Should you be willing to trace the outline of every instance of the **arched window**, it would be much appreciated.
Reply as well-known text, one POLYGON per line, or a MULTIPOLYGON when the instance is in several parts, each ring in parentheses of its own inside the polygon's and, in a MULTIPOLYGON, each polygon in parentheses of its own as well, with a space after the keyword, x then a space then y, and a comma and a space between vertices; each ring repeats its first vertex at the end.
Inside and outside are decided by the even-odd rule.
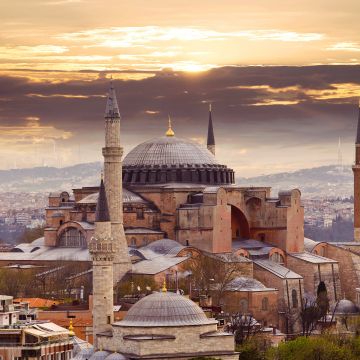
POLYGON ((294 289, 293 289, 291 294, 292 296, 292 306, 293 308, 297 308, 298 306, 298 302, 297 291, 294 289))
POLYGON ((262 299, 262 309, 263 311, 267 311, 269 306, 269 301, 267 297, 266 297, 262 299))
POLYGON ((246 314, 248 311, 248 300, 246 299, 241 299, 240 302, 240 311, 242 314, 246 314))
POLYGON ((284 257, 282 256, 283 255, 277 252, 274 252, 272 255, 271 253, 270 260, 279 264, 284 264, 284 257))
POLYGON ((78 229, 77 228, 69 227, 64 230, 60 236, 58 243, 59 248, 60 247, 67 247, 86 248, 87 244, 86 239, 82 232, 78 229))
POLYGON ((137 243, 136 245, 136 238, 134 237, 132 237, 130 241, 130 246, 132 247, 136 247, 137 243))

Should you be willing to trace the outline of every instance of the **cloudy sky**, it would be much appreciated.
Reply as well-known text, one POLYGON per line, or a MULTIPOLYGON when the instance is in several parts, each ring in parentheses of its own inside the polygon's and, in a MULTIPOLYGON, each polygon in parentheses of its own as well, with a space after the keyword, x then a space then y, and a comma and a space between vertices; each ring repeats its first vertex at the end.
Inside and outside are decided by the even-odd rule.
POLYGON ((356 0, 315 0, 310 1, 264 0, 245 1, 237 0, 128 1, 72 0, 15 0, 0 2, 0 132, 0 168, 26 167, 45 164, 61 166, 100 160, 103 141, 103 114, 106 94, 111 74, 114 80, 122 115, 122 137, 126 153, 138 143, 151 137, 164 135, 168 113, 172 116, 176 136, 191 138, 199 142, 205 141, 209 102, 213 104, 213 115, 219 160, 234 168, 241 177, 336 163, 338 154, 338 141, 341 136, 344 163, 349 164, 353 161, 353 145, 358 114, 358 100, 360 96, 360 2, 356 0))

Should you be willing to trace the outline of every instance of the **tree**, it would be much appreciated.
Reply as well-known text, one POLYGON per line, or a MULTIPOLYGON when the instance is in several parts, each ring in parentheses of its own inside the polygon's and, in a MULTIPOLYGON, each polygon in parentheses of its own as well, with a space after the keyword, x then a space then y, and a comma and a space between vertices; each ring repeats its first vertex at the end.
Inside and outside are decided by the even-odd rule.
POLYGON ((36 274, 37 288, 41 291, 41 296, 47 298, 51 297, 59 299, 64 298, 71 298, 73 294, 73 289, 80 289, 82 285, 84 288, 84 295, 86 299, 92 288, 91 273, 88 271, 91 269, 91 265, 82 262, 78 262, 76 268, 74 268, 73 263, 64 259, 55 262, 49 267, 46 270, 36 274))
POLYGON ((30 243, 39 238, 43 237, 44 235, 44 227, 38 227, 31 229, 25 228, 24 232, 18 237, 17 242, 18 243, 30 243))
POLYGON ((115 291, 117 299, 120 300, 120 298, 126 295, 137 296, 150 293, 153 291, 159 290, 159 287, 152 276, 142 275, 137 275, 139 276, 134 276, 126 278, 120 281, 116 286, 115 291))
POLYGON ((213 295, 213 304, 220 305, 225 291, 230 282, 236 278, 240 273, 240 264, 241 262, 238 257, 231 255, 202 254, 189 260, 185 270, 188 270, 191 274, 191 281, 194 289, 198 292, 198 296, 203 295, 213 295))
POLYGON ((0 270, 0 292, 3 294, 13 296, 14 298, 19 297, 27 296, 31 296, 33 292, 36 288, 35 273, 33 270, 29 269, 23 270, 25 269, 9 268, 4 268, 0 270))
POLYGON ((242 344, 249 339, 260 332, 262 326, 254 319, 252 315, 242 314, 238 313, 230 317, 230 322, 225 326, 225 331, 234 334, 235 343, 239 345, 242 344))
POLYGON ((300 317, 302 322, 303 336, 309 336, 316 328, 319 320, 323 319, 326 324, 326 317, 329 311, 330 305, 330 301, 328 296, 326 287, 325 282, 321 281, 318 286, 317 291, 317 296, 316 300, 311 302, 307 299, 305 299, 300 313, 300 317))
POLYGON ((279 344, 278 348, 272 348, 267 351, 266 356, 266 360, 353 360, 358 359, 356 345, 352 345, 354 341, 340 341, 340 339, 333 336, 318 336, 316 337, 300 337, 294 340, 279 344))

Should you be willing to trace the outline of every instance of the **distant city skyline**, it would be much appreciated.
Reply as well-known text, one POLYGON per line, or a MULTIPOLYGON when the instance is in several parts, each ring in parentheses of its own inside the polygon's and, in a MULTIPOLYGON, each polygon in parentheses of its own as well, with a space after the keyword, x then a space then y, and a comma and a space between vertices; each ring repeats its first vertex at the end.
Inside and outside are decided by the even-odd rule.
POLYGON ((235 170, 238 176, 252 176, 336 163, 338 158, 338 138, 342 143, 342 160, 345 165, 352 163, 360 93, 360 34, 358 30, 359 2, 354 0, 311 2, 307 0, 296 3, 277 0, 246 2, 226 0, 220 4, 210 1, 172 1, 155 0, 146 8, 143 1, 128 2, 84 0, 29 0, 0 3, 0 16, 3 30, 0 39, 0 169, 30 167, 42 164, 64 166, 82 162, 101 161, 103 115, 110 76, 113 76, 122 116, 122 137, 125 153, 141 142, 164 133, 167 125, 167 114, 171 115, 176 136, 187 137, 199 142, 205 142, 209 102, 213 103, 213 115, 218 159, 235 170))

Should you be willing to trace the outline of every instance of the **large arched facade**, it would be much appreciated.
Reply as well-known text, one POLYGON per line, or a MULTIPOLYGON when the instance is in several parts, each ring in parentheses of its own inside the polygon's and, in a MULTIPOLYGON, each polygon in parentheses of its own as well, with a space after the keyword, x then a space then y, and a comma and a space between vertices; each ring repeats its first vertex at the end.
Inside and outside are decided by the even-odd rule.
POLYGON ((250 228, 249 223, 245 215, 240 209, 233 205, 231 205, 231 231, 232 239, 235 240, 249 239, 250 237, 250 228))
POLYGON ((83 248, 87 248, 87 234, 81 225, 77 222, 67 222, 59 228, 57 235, 57 240, 56 242, 58 247, 66 247, 83 248))

